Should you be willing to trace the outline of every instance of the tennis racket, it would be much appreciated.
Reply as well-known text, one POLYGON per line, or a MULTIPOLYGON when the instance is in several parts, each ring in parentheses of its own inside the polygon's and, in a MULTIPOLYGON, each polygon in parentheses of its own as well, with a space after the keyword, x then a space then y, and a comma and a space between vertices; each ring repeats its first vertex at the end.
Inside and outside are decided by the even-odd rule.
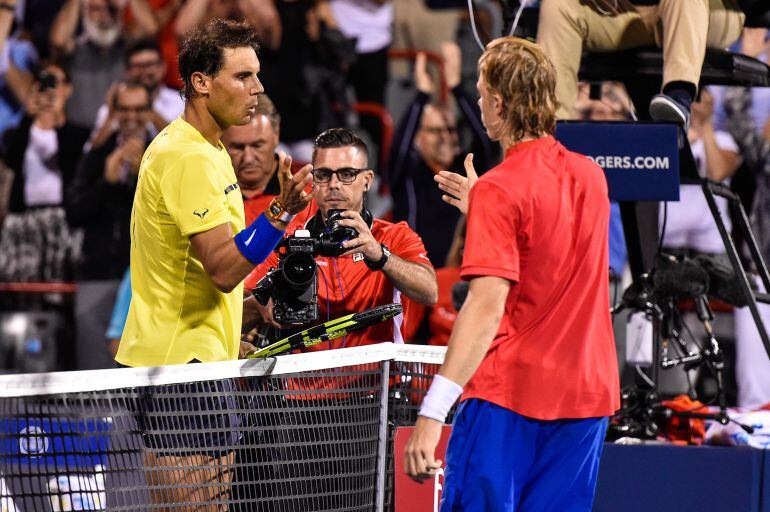
POLYGON ((282 339, 246 355, 247 358, 263 358, 277 355, 300 348, 312 346, 322 342, 339 338, 348 334, 390 319, 402 313, 403 309, 402 304, 389 304, 372 308, 359 313, 350 314, 309 328, 282 339))

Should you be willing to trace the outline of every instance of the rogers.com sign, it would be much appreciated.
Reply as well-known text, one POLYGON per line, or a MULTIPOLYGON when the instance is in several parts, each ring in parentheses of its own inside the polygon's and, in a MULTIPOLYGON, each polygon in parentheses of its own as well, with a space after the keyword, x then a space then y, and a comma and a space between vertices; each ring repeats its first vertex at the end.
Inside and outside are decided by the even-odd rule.
POLYGON ((672 124, 609 122, 558 122, 555 136, 569 150, 585 155, 603 169, 607 181, 609 198, 616 201, 679 201, 680 164, 677 134, 678 127, 672 124))
POLYGON ((646 170, 670 170, 670 161, 669 157, 638 156, 637 157, 625 156, 598 156, 584 155, 604 169, 623 169, 646 170))

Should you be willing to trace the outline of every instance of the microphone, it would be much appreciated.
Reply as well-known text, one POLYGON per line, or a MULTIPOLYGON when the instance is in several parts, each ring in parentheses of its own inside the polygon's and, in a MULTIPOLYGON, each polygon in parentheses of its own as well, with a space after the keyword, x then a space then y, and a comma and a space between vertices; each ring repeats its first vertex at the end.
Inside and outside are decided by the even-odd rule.
MULTIPOLYGON (((693 259, 708 273, 710 281, 709 290, 709 295, 735 307, 746 307, 748 303, 739 284, 738 278, 731 265, 718 255, 700 254, 693 259)), ((756 290, 755 282, 750 279, 749 283, 752 288, 756 290)))
POLYGON ((666 299, 678 299, 693 298, 707 294, 709 290, 709 274, 694 260, 684 257, 680 259, 670 255, 662 255, 654 272, 653 277, 654 293, 657 298, 666 299))

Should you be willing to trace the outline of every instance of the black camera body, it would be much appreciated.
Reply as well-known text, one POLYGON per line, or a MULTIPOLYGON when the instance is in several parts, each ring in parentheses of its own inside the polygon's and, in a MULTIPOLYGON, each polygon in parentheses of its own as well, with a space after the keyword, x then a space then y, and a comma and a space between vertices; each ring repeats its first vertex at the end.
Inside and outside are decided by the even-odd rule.
POLYGON ((41 92, 56 88, 58 84, 58 80, 56 76, 48 71, 44 70, 37 75, 38 84, 38 90, 41 92))
POLYGON ((299 326, 317 322, 319 317, 317 294, 317 268, 315 257, 320 255, 334 257, 341 255, 346 249, 341 246, 342 242, 358 237, 358 233, 354 228, 338 225, 344 210, 335 209, 329 210, 323 233, 312 235, 308 230, 297 230, 293 236, 287 237, 275 248, 279 255, 278 267, 270 269, 266 275, 258 282, 252 293, 259 302, 264 305, 271 299, 273 300, 273 317, 278 324, 289 326, 299 326))

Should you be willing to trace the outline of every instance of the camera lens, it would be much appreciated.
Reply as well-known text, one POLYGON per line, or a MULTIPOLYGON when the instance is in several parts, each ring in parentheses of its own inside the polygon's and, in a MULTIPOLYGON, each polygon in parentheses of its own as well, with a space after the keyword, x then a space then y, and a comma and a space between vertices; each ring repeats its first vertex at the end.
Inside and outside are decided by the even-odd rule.
POLYGON ((341 216, 344 210, 338 209, 330 209, 327 216, 326 229, 329 234, 329 241, 338 245, 345 241, 353 239, 358 236, 358 232, 353 228, 340 225, 339 221, 345 218, 341 216))
POLYGON ((345 210, 339 209, 329 209, 327 213, 326 227, 327 231, 333 231, 339 227, 338 222, 343 219, 342 214, 345 210))
POLYGON ((306 287, 311 284, 316 272, 316 264, 311 254, 304 252, 298 252, 287 255, 283 263, 282 270, 285 281, 292 287, 296 289, 300 289, 306 287))

